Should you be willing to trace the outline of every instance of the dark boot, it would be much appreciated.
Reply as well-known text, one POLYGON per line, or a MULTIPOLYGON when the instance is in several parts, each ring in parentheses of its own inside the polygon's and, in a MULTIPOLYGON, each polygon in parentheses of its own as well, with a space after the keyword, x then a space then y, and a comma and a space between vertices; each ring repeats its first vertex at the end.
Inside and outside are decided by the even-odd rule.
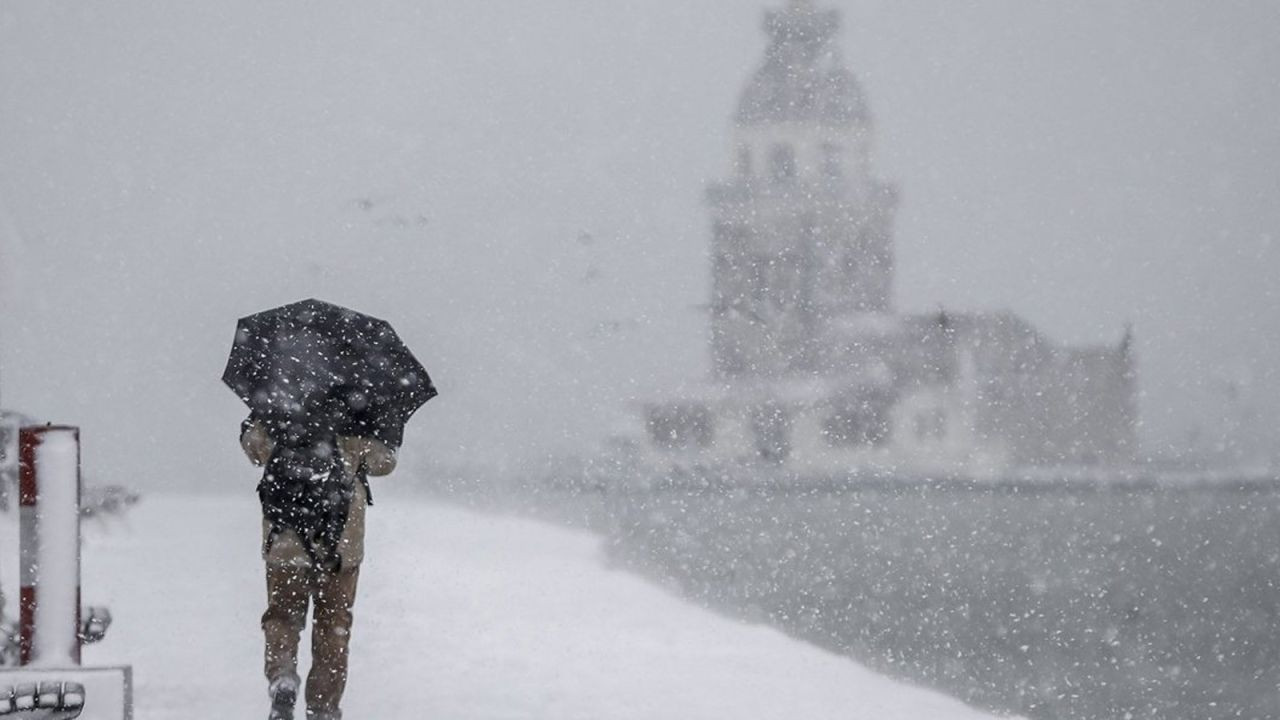
POLYGON ((296 676, 282 676, 270 682, 269 691, 272 703, 268 720, 294 720, 294 707, 298 696, 299 680, 296 676))

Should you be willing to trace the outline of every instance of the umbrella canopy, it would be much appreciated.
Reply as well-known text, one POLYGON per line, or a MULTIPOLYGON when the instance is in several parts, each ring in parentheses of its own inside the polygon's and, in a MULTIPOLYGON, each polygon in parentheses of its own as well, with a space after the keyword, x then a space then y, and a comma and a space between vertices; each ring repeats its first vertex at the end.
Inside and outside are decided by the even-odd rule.
POLYGON ((276 435, 310 436, 321 433, 373 436, 395 448, 402 443, 404 424, 418 408, 437 393, 426 370, 386 321, 312 298, 261 312, 241 319, 222 379, 276 435))

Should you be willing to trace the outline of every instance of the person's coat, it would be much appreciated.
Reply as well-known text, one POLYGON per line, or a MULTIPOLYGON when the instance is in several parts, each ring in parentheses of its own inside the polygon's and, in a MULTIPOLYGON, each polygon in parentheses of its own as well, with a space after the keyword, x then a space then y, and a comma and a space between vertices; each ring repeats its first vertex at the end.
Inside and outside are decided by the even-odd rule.
MULTIPOLYGON (((369 476, 384 476, 393 471, 396 465, 396 452, 376 439, 351 436, 338 436, 337 447, 348 476, 354 476, 362 461, 369 476)), ((339 542, 339 554, 343 567, 355 567, 362 562, 364 553, 365 512, 368 499, 364 483, 356 482, 347 521, 339 542)), ((306 566, 310 562, 302 542, 294 531, 286 530, 275 537, 267 551, 267 542, 270 535, 270 523, 263 520, 263 558, 270 565, 291 565, 306 566)), ((258 466, 266 465, 274 449, 274 442, 260 423, 255 421, 248 424, 241 436, 241 445, 248 459, 258 466)))

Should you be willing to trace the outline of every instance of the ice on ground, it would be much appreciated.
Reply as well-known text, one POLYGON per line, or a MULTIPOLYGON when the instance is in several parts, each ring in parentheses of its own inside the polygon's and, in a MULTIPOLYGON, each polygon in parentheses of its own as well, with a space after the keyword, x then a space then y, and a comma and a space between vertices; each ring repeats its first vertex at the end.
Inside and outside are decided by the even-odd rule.
MULTIPOLYGON (((390 497, 370 510, 367 550, 355 612, 350 681, 344 706, 348 717, 573 720, 772 718, 910 720, 976 719, 988 716, 943 695, 890 680, 853 662, 789 638, 770 628, 742 624, 696 607, 629 574, 605 567, 598 537, 527 520, 478 514, 410 499, 390 497)), ((259 557, 260 511, 250 498, 148 498, 112 528, 87 523, 83 583, 86 602, 109 604, 117 621, 103 644, 85 648, 86 664, 133 664, 137 719, 265 717, 268 702, 261 670, 260 616, 266 590, 259 557)))

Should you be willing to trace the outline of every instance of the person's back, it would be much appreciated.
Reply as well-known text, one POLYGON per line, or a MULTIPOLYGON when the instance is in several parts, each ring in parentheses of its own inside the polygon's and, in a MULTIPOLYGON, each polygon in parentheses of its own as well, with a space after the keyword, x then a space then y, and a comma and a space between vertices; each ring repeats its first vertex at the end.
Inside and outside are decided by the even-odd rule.
POLYGON ((364 548, 365 509, 370 500, 366 476, 388 475, 396 466, 395 451, 377 439, 341 434, 307 440, 321 447, 300 442, 276 442, 267 423, 250 418, 242 427, 241 444, 250 461, 265 468, 259 491, 264 513, 262 554, 266 565, 268 606, 261 620, 265 641, 265 669, 272 701, 271 720, 291 720, 300 682, 297 672, 297 649, 310 601, 315 600, 312 643, 313 664, 306 685, 307 717, 311 720, 340 720, 340 703, 346 682, 352 610, 364 548))

